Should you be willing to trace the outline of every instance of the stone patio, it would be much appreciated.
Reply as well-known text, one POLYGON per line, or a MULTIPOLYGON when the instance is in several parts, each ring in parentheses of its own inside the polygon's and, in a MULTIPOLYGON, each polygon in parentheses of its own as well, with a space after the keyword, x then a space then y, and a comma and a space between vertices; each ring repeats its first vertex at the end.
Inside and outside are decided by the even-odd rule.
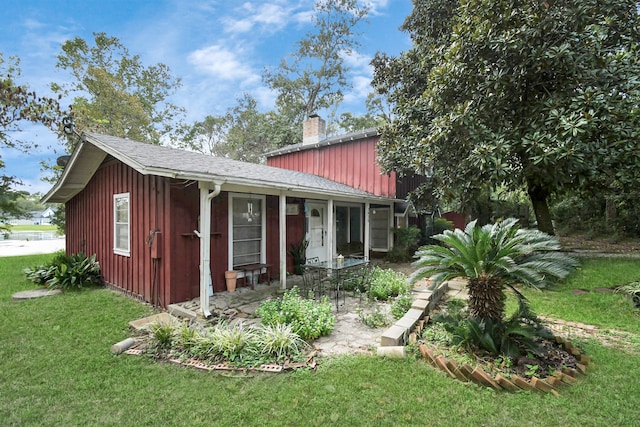
MULTIPOLYGON (((336 355, 348 353, 353 354, 373 354, 381 344, 381 336, 388 327, 372 328, 362 323, 359 313, 372 309, 366 299, 347 293, 344 300, 340 298, 337 311, 335 298, 331 302, 336 317, 336 321, 333 332, 329 336, 321 337, 313 342, 320 356, 336 355)), ((249 287, 238 287, 235 292, 216 292, 210 298, 210 305, 209 309, 213 318, 222 318, 231 323, 240 322, 247 326, 259 323, 260 319, 255 316, 255 312, 261 302, 267 299, 281 296, 283 292, 278 281, 274 281, 270 284, 258 284, 254 290, 249 287)), ((169 313, 175 316, 195 319, 202 316, 198 314, 200 305, 198 298, 187 302, 168 306, 169 313)), ((455 281, 450 288, 449 294, 457 298, 464 298, 465 294, 463 290, 464 282, 455 281)), ((287 289, 302 285, 302 276, 289 276, 287 280, 287 289)), ((378 308, 387 315, 392 322, 389 303, 379 303, 378 308)), ((426 289, 426 284, 422 280, 413 287, 414 294, 420 293, 426 289)))
MULTIPOLYGON (((347 294, 343 300, 341 296, 337 311, 335 299, 330 301, 336 316, 336 321, 333 332, 328 336, 322 337, 312 342, 320 356, 363 353, 370 354, 380 345, 380 338, 385 328, 371 328, 365 325, 360 321, 358 310, 367 308, 366 298, 360 298, 347 294)), ((257 285, 255 291, 249 287, 238 287, 235 292, 219 292, 210 297, 210 311, 214 318, 221 317, 232 323, 241 321, 245 326, 259 323, 260 319, 255 316, 255 311, 264 300, 281 296, 283 292, 278 281, 274 281, 270 285, 264 284, 257 285)), ((169 306, 167 311, 174 316, 194 318, 198 317, 199 297, 188 302, 169 306)), ((287 277, 287 289, 302 285, 302 278, 298 276, 287 277)), ((381 304, 380 307, 388 312, 390 304, 381 304)))

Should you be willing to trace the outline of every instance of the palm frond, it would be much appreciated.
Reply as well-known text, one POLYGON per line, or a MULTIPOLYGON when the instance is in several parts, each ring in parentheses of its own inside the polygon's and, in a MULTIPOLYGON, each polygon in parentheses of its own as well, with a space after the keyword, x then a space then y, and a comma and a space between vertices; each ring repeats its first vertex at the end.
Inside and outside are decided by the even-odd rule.
MULTIPOLYGON (((430 277, 432 281, 438 285, 443 281, 462 276, 470 281, 482 277, 486 280, 479 283, 497 282, 506 285, 518 283, 536 288, 542 288, 568 276, 577 266, 576 260, 559 251, 560 247, 557 239, 537 230, 523 229, 519 228, 518 219, 508 218, 501 222, 478 227, 475 221, 469 223, 464 230, 457 229, 452 231, 448 230, 433 238, 442 244, 421 248, 416 255, 418 259, 412 264, 419 268, 411 277, 415 279, 430 277)), ((473 292, 502 292, 499 285, 496 291, 478 289, 473 292)), ((499 297, 490 299, 498 302, 499 297)), ((477 308, 478 312, 482 312, 482 308, 477 308)))

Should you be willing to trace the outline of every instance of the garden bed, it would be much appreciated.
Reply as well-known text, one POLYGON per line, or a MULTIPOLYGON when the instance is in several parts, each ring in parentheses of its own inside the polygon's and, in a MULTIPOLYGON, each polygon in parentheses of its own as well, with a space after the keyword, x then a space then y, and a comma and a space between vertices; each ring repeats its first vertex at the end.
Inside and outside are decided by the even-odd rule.
MULTIPOLYGON (((470 382, 497 390, 517 391, 522 390, 549 393, 557 396, 560 387, 574 383, 585 375, 591 359, 568 340, 556 335, 552 340, 540 338, 538 342, 541 350, 538 354, 529 354, 518 358, 513 364, 506 357, 494 357, 483 353, 474 354, 459 352, 457 348, 439 345, 424 339, 416 340, 420 354, 426 361, 452 378, 465 382, 470 382)), ((429 325, 435 327, 429 316, 425 316, 424 321, 419 323, 411 334, 416 337, 423 336, 429 325)))

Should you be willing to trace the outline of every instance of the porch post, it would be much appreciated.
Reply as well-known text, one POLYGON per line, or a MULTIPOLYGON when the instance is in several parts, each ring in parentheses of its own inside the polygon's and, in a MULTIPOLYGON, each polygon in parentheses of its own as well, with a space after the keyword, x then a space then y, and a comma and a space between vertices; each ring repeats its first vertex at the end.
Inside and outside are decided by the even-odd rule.
POLYGON ((334 200, 329 198, 328 203, 327 213, 328 217, 327 232, 328 235, 326 240, 327 242, 327 261, 332 263, 334 251, 334 235, 335 223, 334 214, 334 200))
POLYGON ((279 256, 280 262, 279 266, 280 276, 280 281, 282 289, 286 291, 286 280, 287 276, 286 265, 287 264, 286 253, 286 195, 282 193, 279 196, 279 256))
POLYGON ((211 316, 209 309, 209 305, 210 301, 208 287, 211 276, 210 265, 210 239, 211 235, 210 231, 211 217, 211 200, 219 194, 221 189, 220 184, 214 184, 213 192, 210 193, 210 183, 199 181, 200 197, 200 225, 199 223, 200 250, 200 309, 204 317, 207 318, 211 316))
POLYGON ((367 200, 365 203, 365 208, 364 213, 365 211, 364 228, 364 243, 363 247, 364 251, 364 257, 366 261, 369 261, 370 251, 370 204, 367 200))

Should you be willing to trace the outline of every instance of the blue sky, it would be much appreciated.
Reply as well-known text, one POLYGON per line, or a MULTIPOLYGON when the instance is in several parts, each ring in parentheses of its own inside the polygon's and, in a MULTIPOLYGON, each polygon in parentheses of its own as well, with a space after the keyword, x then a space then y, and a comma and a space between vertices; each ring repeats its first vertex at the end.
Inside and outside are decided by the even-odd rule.
MULTIPOLYGON (((4 18, 0 30, 0 50, 5 60, 10 56, 19 56, 22 73, 19 83, 27 84, 39 94, 48 94, 50 82, 66 82, 69 74, 55 68, 56 56, 65 41, 77 36, 91 42, 93 32, 104 32, 119 39, 133 54, 139 54, 145 66, 161 62, 170 67, 173 75, 182 79, 182 85, 171 101, 187 110, 187 123, 204 118, 208 114, 222 114, 245 92, 257 99, 262 110, 273 108, 274 94, 261 82, 263 68, 277 65, 286 54, 293 51, 295 42, 312 28, 309 18, 314 2, 293 0, 232 1, 214 0, 203 1, 187 0, 39 0, 3 0, 2 5, 4 18)), ((342 110, 363 113, 372 72, 369 62, 378 50, 394 55, 410 47, 410 40, 397 29, 411 10, 411 0, 370 0, 371 10, 368 24, 362 26, 361 49, 346 60, 351 68, 350 80, 354 88, 346 94, 342 110)), ((1 149, 0 153, 6 164, 6 173, 22 179, 25 184, 22 188, 30 192, 47 192, 51 185, 41 181, 40 160, 53 163, 61 151, 55 136, 45 128, 23 125, 21 138, 38 144, 38 149, 28 155, 14 150, 1 149)))

